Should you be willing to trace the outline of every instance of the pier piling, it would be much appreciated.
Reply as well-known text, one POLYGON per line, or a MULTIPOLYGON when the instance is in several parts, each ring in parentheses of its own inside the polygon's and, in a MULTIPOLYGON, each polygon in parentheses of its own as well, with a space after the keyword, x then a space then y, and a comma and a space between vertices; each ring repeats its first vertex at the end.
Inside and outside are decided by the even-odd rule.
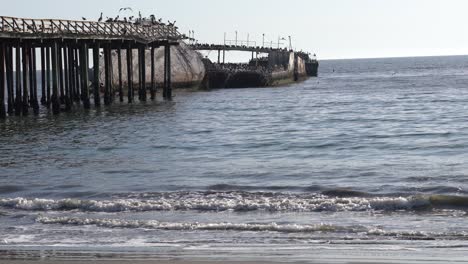
POLYGON ((6 48, 6 59, 5 57, 6 65, 5 67, 6 69, 7 93, 8 98, 7 101, 7 111, 8 115, 12 115, 14 112, 14 98, 13 69, 13 49, 11 45, 7 45, 6 48))
POLYGON ((133 83, 133 51, 131 47, 131 45, 129 45, 129 47, 127 49, 127 68, 128 88, 128 103, 132 103, 133 101, 134 96, 133 83))
POLYGON ((50 59, 51 53, 51 47, 47 46, 46 49, 46 92, 46 104, 48 108, 50 108, 51 102, 51 57, 50 59))
POLYGON ((89 63, 88 58, 89 56, 88 51, 89 53, 88 45, 87 43, 83 43, 81 47, 80 56, 81 54, 80 64, 82 72, 82 83, 81 90, 82 88, 81 95, 84 109, 90 109, 89 85, 89 73, 88 75, 89 67, 89 63))
POLYGON ((0 43, 0 118, 5 118, 6 116, 6 110, 4 100, 5 102, 5 45, 4 43, 0 43))
POLYGON ((120 45, 117 49, 117 55, 118 59, 117 60, 118 66, 118 70, 119 88, 119 98, 120 102, 123 102, 124 100, 123 87, 122 67, 121 48, 120 45))
POLYGON ((155 100, 156 96, 156 89, 155 70, 155 48, 156 47, 152 46, 150 51, 151 53, 151 86, 150 90, 151 96, 151 100, 155 100))
POLYGON ((70 78, 69 63, 69 54, 68 47, 66 44, 63 48, 63 54, 64 74, 65 94, 65 109, 66 111, 70 111, 72 107, 71 92, 70 78))
POLYGON ((19 43, 17 43, 15 49, 15 59, 16 69, 15 67, 16 73, 16 84, 15 105, 15 115, 19 116, 20 115, 21 115, 22 108, 22 104, 21 79, 21 71, 22 73, 21 66, 21 53, 19 43))
POLYGON ((28 115, 29 101, 28 89, 29 83, 29 51, 30 51, 27 43, 23 43, 22 48, 22 86, 23 90, 22 95, 22 114, 24 115, 28 115))
POLYGON ((140 70, 139 71, 140 75, 139 92, 139 100, 142 101, 146 101, 147 97, 146 92, 146 64, 145 47, 143 46, 138 48, 138 52, 139 50, 139 66, 140 70))
POLYGON ((94 101, 95 107, 100 107, 101 104, 100 99, 100 87, 99 72, 100 66, 99 68, 100 62, 99 63, 100 49, 100 43, 96 42, 94 47, 93 50, 93 63, 94 79, 93 83, 94 89, 93 88, 94 96, 94 101))
POLYGON ((169 45, 165 45, 164 52, 165 53, 164 60, 164 88, 163 95, 164 99, 171 100, 172 98, 172 94, 171 75, 171 58, 170 47, 169 45))
POLYGON ((109 45, 105 45, 104 50, 104 67, 105 83, 104 100, 104 104, 106 105, 110 105, 111 103, 111 87, 110 68, 110 58, 111 54, 109 45))
POLYGON ((58 75, 59 70, 58 69, 58 45, 57 41, 54 41, 52 45, 51 51, 52 59, 52 98, 51 96, 52 110, 53 114, 59 114, 60 112, 60 105, 58 75))

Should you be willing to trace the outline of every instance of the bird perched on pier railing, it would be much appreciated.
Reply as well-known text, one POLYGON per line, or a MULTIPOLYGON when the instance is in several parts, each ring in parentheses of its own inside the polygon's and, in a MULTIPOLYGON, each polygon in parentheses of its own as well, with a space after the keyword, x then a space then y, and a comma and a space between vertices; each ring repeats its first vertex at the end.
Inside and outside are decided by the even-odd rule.
POLYGON ((84 17, 82 17, 82 20, 86 21, 87 19, 84 17))
POLYGON ((98 22, 101 22, 103 19, 103 12, 101 12, 101 14, 98 20, 98 22))

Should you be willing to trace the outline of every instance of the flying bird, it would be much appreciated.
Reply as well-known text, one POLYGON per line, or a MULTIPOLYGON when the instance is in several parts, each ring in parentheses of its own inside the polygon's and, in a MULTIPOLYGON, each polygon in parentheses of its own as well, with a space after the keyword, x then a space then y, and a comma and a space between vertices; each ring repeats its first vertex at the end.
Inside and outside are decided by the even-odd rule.
POLYGON ((121 8, 120 7, 119 12, 126 11, 128 10, 133 12, 133 9, 129 7, 123 7, 125 8, 121 8))

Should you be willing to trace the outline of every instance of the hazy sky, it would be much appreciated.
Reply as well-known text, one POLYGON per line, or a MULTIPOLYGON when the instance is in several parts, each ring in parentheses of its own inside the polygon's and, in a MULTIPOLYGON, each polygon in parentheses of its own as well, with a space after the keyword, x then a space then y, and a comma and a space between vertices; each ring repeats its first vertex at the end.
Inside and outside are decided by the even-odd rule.
POLYGON ((248 33, 252 39, 262 43, 262 33, 266 34, 267 41, 277 41, 278 36, 287 37, 291 34, 295 48, 317 53, 320 59, 339 58, 411 56, 468 54, 468 1, 464 0, 288 0, 165 0, 34 0, 0 0, 2 7, 0 13, 5 16, 44 18, 60 18, 79 19, 83 16, 89 19, 97 19, 101 11, 106 15, 115 17, 120 7, 131 7, 135 10, 141 10, 144 15, 154 14, 167 20, 176 20, 181 32, 186 33, 190 29, 196 30, 196 36, 200 42, 223 42, 224 31, 228 33, 228 38, 234 38, 234 31, 239 31, 239 39, 246 39, 248 33))

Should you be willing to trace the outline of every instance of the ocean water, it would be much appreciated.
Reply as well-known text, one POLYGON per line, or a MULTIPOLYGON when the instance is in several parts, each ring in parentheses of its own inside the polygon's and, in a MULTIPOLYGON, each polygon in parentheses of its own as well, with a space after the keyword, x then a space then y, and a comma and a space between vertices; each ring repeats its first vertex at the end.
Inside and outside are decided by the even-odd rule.
POLYGON ((128 106, 117 103, 112 107, 53 116, 43 109, 39 117, 20 118, 12 117, 0 123, 0 258, 78 258, 87 257, 153 258, 304 261, 331 259, 342 261, 370 259, 390 262, 397 259, 409 262, 465 261, 468 254, 468 78, 468 56, 443 57, 322 61, 319 77, 285 87, 204 91, 178 91, 172 103, 160 101, 128 106))

